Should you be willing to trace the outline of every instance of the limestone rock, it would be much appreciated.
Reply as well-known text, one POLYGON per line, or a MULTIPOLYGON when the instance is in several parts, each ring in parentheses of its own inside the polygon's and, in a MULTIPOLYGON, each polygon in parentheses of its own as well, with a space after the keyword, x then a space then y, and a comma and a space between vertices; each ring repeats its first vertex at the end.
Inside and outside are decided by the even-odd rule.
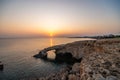
POLYGON ((80 73, 80 63, 75 63, 72 67, 72 72, 79 73, 80 73))
POLYGON ((54 80, 52 79, 59 80, 91 80, 120 80, 120 38, 116 38, 118 39, 105 39, 99 40, 83 41, 79 41, 71 43, 66 44, 60 47, 55 48, 55 47, 43 49, 45 50, 49 50, 53 49, 57 50, 54 52, 58 55, 65 55, 65 53, 69 53, 71 54, 70 59, 73 58, 78 60, 81 59, 81 60, 77 62, 72 65, 71 69, 66 70, 62 71, 54 76, 55 77, 51 76, 46 80, 54 80), (67 70, 67 74, 66 72, 67 70))
POLYGON ((71 73, 68 77, 68 80, 77 80, 77 79, 76 75, 72 74, 71 73))
POLYGON ((106 80, 119 80, 114 76, 107 76, 106 80))

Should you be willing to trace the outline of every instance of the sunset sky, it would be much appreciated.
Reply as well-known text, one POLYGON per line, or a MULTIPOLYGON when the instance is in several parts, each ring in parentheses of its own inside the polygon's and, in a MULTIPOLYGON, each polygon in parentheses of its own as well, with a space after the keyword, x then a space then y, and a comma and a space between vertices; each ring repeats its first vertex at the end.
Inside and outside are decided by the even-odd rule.
POLYGON ((0 37, 11 37, 34 36, 77 36, 92 35, 111 34, 116 34, 120 33, 120 0, 0 0, 0 37))

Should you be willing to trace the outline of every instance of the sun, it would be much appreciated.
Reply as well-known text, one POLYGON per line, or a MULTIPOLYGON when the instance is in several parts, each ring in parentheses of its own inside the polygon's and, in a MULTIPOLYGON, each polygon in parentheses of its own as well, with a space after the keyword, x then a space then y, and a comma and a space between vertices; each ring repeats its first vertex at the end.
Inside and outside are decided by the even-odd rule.
POLYGON ((43 30, 48 33, 50 37, 53 37, 55 35, 52 33, 56 33, 54 34, 59 33, 57 32, 63 28, 62 26, 64 26, 65 22, 65 21, 60 15, 50 14, 46 14, 46 15, 42 17, 42 20, 40 24, 43 30))
POLYGON ((53 37, 53 33, 51 31, 50 36, 51 37, 53 37))

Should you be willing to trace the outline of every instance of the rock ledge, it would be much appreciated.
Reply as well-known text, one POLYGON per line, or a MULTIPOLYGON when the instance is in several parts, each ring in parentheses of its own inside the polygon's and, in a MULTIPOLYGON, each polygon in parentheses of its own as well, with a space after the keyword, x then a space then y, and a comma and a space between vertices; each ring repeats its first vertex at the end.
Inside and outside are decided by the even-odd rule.
POLYGON ((82 58, 81 62, 77 62, 72 65, 67 67, 68 68, 63 69, 59 72, 56 74, 51 75, 45 78, 41 78, 38 80, 120 80, 120 40, 119 38, 117 39, 105 39, 89 41, 79 41, 71 43, 66 44, 61 46, 58 45, 56 49, 54 46, 55 52, 57 54, 65 54, 66 52, 71 54, 75 59, 79 59, 82 58))

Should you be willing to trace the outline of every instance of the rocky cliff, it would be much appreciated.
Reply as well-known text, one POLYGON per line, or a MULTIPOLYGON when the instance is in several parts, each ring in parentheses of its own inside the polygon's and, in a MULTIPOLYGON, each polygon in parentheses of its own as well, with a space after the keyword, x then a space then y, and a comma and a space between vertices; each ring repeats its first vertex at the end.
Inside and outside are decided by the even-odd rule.
POLYGON ((59 44, 57 47, 57 49, 55 49, 56 55, 69 53, 73 56, 72 57, 78 60, 81 59, 81 61, 77 62, 76 62, 72 65, 62 70, 58 73, 57 74, 53 74, 45 78, 40 78, 40 80, 42 79, 43 80, 120 80, 120 39, 101 39, 103 40, 80 41, 75 42, 66 44, 59 48, 59 44))

